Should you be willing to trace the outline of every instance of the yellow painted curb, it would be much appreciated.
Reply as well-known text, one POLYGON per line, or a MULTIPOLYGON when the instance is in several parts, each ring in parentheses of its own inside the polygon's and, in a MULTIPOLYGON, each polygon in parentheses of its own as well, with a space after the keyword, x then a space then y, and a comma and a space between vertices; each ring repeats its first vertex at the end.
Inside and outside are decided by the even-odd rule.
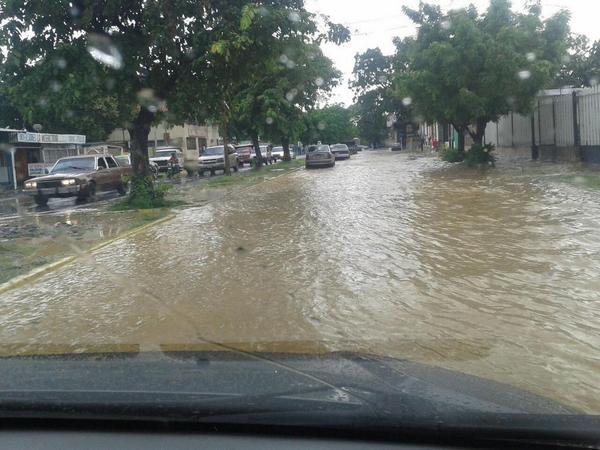
MULTIPOLYGON (((64 266, 73 262, 78 259, 81 255, 70 255, 59 260, 34 269, 28 273, 14 278, 0 285, 0 295, 6 292, 34 281, 44 275, 59 269, 64 266)), ((101 249, 117 241, 140 233, 150 228, 167 222, 176 217, 175 213, 149 223, 140 226, 122 233, 115 237, 94 246, 89 249, 86 253, 92 253, 101 249)))

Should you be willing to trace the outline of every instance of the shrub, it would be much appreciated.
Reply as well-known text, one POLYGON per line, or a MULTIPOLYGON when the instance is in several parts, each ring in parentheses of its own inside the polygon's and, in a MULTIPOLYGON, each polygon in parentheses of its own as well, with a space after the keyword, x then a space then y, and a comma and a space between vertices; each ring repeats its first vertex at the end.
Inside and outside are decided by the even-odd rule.
POLYGON ((448 147, 444 147, 440 152, 440 156, 442 160, 452 163, 461 162, 465 159, 465 153, 458 150, 459 149, 448 147))
POLYGON ((168 204, 165 199, 165 194, 172 186, 168 184, 160 182, 154 183, 152 177, 132 177, 130 181, 131 185, 129 197, 124 201, 122 206, 125 206, 130 209, 147 209, 158 208, 168 206, 168 204))
POLYGON ((491 144, 482 145, 478 144, 474 144, 465 154, 465 161, 469 167, 481 165, 488 166, 494 166, 496 159, 493 153, 495 147, 491 144))

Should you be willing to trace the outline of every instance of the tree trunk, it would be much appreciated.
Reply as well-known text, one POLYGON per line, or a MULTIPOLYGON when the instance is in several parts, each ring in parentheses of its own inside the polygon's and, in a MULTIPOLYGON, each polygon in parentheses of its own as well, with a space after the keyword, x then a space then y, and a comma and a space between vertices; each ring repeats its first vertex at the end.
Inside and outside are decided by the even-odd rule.
POLYGON ((291 161, 290 149, 290 145, 289 138, 285 137, 282 139, 283 153, 284 151, 283 161, 291 161))
POLYGON ((463 127, 457 126, 453 124, 453 126, 456 131, 458 136, 457 149, 460 153, 464 153, 465 151, 465 128, 463 127))
POLYGON ((263 163, 258 134, 254 130, 251 134, 251 138, 256 157, 255 167, 258 168, 262 167, 263 163))
POLYGON ((474 142, 474 145, 478 145, 483 146, 483 142, 486 128, 487 124, 487 120, 483 119, 478 119, 475 127, 475 131, 471 131, 470 129, 467 129, 474 142))
POLYGON ((130 148, 131 161, 134 177, 142 178, 150 176, 148 149, 148 138, 151 126, 154 119, 154 114, 142 107, 133 122, 132 127, 128 129, 131 141, 131 150, 130 148))
POLYGON ((224 108, 222 115, 221 122, 221 132, 223 140, 224 152, 224 174, 228 176, 231 175, 231 169, 229 159, 229 112, 227 108, 224 108))

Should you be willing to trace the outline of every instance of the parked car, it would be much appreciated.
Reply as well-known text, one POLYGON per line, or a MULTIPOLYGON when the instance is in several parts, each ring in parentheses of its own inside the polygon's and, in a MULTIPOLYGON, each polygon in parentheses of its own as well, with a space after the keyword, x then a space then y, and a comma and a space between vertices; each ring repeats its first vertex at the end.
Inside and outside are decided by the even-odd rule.
POLYGON ((350 152, 348 146, 345 144, 335 144, 330 147, 332 152, 335 157, 336 160, 350 159, 350 152))
MULTIPOLYGON (((206 171, 210 171, 211 175, 214 175, 216 170, 224 170, 225 165, 224 152, 224 146, 214 146, 205 148, 199 158, 198 171, 201 177, 206 171)), ((234 146, 229 144, 228 149, 228 155, 230 167, 232 170, 237 171, 239 166, 238 155, 234 146)))
POLYGON ((403 147, 401 143, 394 143, 390 148, 391 151, 402 151, 403 149, 403 147))
MULTIPOLYGON (((118 155, 114 156, 115 159, 119 165, 119 166, 126 167, 130 167, 131 165, 131 158, 130 154, 121 154, 123 155, 118 155)), ((151 171, 154 176, 158 175, 159 171, 159 167, 157 163, 153 161, 149 161, 149 166, 151 171)))
POLYGON ((271 150, 272 157, 275 161, 279 160, 283 160, 284 154, 284 150, 282 146, 276 146, 278 147, 273 147, 272 152, 271 150))
POLYGON ((239 166, 241 167, 245 164, 250 165, 254 156, 254 149, 252 144, 248 144, 246 145, 241 145, 235 146, 238 157, 239 166))
POLYGON ((116 189, 121 196, 126 194, 126 183, 123 177, 131 175, 131 167, 120 166, 112 155, 87 155, 62 158, 58 160, 45 176, 33 178, 25 182, 24 191, 33 197, 37 205, 45 206, 50 198, 78 197, 76 199, 94 201, 96 192, 116 189))
POLYGON ((183 153, 181 149, 177 147, 158 147, 155 152, 155 156, 150 157, 150 161, 157 164, 160 172, 166 172, 168 169, 169 161, 173 153, 177 156, 178 164, 173 168, 176 173, 182 172, 184 164, 184 160, 183 153))
POLYGON ((305 162, 305 168, 318 167, 335 167, 335 157, 330 148, 329 145, 310 145, 307 150, 305 162))

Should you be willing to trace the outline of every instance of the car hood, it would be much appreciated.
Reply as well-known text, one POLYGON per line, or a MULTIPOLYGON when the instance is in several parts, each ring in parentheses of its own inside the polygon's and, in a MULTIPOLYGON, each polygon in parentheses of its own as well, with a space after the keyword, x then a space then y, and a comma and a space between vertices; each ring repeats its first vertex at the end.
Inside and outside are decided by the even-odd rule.
POLYGON ((37 182, 61 180, 67 178, 79 178, 88 177, 91 172, 89 171, 73 171, 69 172, 62 172, 54 174, 50 174, 30 179, 29 181, 33 181, 37 182))
POLYGON ((222 155, 215 155, 213 156, 201 156, 199 157, 199 161, 211 160, 218 159, 224 159, 224 156, 222 155))
POLYGON ((164 156, 166 157, 160 156, 153 156, 155 157, 150 157, 149 160, 154 162, 157 161, 167 161, 171 159, 171 157, 169 156, 164 156))
POLYGON ((68 395, 79 392, 157 393, 178 395, 182 392, 199 395, 207 393, 236 396, 293 396, 316 401, 326 399, 333 404, 369 408, 378 402, 388 410, 403 413, 410 409, 412 414, 424 415, 450 413, 506 413, 565 414, 573 411, 558 403, 502 384, 452 371, 409 361, 363 354, 345 353, 310 354, 252 353, 232 351, 214 352, 196 352, 166 351, 150 353, 114 353, 5 357, 0 359, 0 410, 4 396, 11 392, 63 392, 68 395))

